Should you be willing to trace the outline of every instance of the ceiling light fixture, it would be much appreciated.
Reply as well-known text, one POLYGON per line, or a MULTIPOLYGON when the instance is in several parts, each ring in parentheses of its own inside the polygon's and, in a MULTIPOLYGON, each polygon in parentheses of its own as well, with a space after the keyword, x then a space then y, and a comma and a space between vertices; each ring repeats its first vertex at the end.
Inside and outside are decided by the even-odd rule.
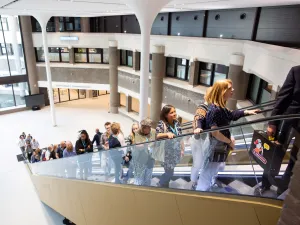
POLYGON ((176 35, 180 36, 180 33, 179 33, 176 35))
POLYGON ((223 36, 223 34, 220 34, 220 38, 224 37, 223 36))

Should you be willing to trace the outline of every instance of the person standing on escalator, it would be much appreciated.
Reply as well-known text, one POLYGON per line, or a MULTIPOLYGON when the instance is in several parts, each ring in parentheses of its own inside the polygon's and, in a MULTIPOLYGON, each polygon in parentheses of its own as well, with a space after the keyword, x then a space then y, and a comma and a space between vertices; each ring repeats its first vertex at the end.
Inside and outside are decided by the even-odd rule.
POLYGON ((169 187, 169 183, 174 174, 174 169, 179 162, 181 158, 184 154, 184 147, 181 139, 179 140, 175 138, 182 134, 181 125, 177 120, 177 116, 175 107, 171 105, 165 105, 161 111, 160 117, 160 121, 159 121, 156 129, 157 139, 170 139, 161 142, 160 144, 164 144, 164 162, 161 164, 164 168, 164 173, 161 177, 159 182, 157 185, 160 187, 169 187))
MULTIPOLYGON (((233 88, 232 81, 228 79, 216 81, 207 96, 207 101, 209 105, 208 111, 206 117, 206 129, 215 129, 230 125, 230 121, 235 121, 244 116, 249 115, 254 115, 260 110, 236 110, 232 111, 226 108, 226 104, 228 100, 232 97, 234 89, 233 88)), ((224 130, 218 130, 214 131, 209 134, 210 142, 209 152, 208 157, 205 162, 202 170, 200 174, 198 184, 196 190, 203 191, 208 191, 212 184, 211 185, 212 178, 218 174, 218 172, 224 169, 225 163, 230 150, 233 150, 235 146, 235 141, 230 132, 228 128, 224 130)))
POLYGON ((89 173, 91 174, 92 167, 91 166, 92 161, 91 163, 92 154, 87 154, 93 152, 93 148, 92 143, 86 130, 82 130, 81 132, 80 130, 80 136, 78 140, 76 141, 75 148, 77 155, 83 155, 79 157, 78 156, 78 161, 80 172, 80 178, 83 179, 87 179, 89 173), (83 154, 86 154, 84 157, 83 154), (84 171, 84 175, 83 177, 83 173, 84 171), (87 170, 91 169, 90 170, 90 171, 87 170))
MULTIPOLYGON (((279 92, 271 116, 283 115, 294 114, 300 114, 300 66, 296 66, 291 68, 282 87, 279 92)), ((289 120, 285 120, 281 124, 279 120, 270 122, 268 126, 267 131, 268 136, 277 136, 278 142, 282 144, 284 149, 287 149, 289 144, 291 140, 291 132, 293 127, 299 132, 299 120, 291 119, 289 120)), ((287 190, 290 179, 292 175, 292 170, 297 159, 298 148, 294 146, 291 150, 291 154, 289 163, 287 168, 278 187, 278 194, 280 194, 287 190)), ((271 185, 270 180, 273 180, 274 175, 269 174, 269 171, 264 171, 262 180, 262 184, 259 190, 261 194, 266 191, 270 189, 271 185)))

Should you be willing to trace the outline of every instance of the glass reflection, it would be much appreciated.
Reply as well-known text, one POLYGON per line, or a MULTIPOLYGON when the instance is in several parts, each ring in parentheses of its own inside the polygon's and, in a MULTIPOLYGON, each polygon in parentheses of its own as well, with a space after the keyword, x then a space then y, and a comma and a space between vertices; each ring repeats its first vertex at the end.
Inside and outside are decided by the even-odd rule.
POLYGON ((25 100, 24 96, 27 95, 29 95, 28 86, 29 85, 25 82, 20 82, 22 83, 17 83, 13 84, 13 89, 15 97, 16 104, 17 106, 20 105, 25 105, 25 100))
POLYGON ((4 85, 0 85, 0 108, 4 108, 11 107, 15 106, 14 97, 13 93, 12 84, 6 84, 4 85))

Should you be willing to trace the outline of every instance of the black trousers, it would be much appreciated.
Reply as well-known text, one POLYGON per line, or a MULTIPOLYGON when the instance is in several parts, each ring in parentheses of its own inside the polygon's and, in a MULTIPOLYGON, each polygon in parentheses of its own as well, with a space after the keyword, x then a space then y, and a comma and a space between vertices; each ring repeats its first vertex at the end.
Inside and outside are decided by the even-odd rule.
MULTIPOLYGON (((278 194, 280 194, 287 190, 290 179, 293 173, 292 172, 296 159, 297 161, 297 156, 299 149, 294 142, 294 144, 291 150, 291 154, 289 162, 285 172, 280 181, 276 183, 275 180, 275 176, 278 174, 273 174, 269 171, 265 169, 262 178, 262 187, 266 188, 270 188, 272 184, 273 184, 278 187, 278 194)), ((287 120, 282 123, 279 130, 279 134, 277 135, 279 143, 283 144, 283 148, 285 151, 288 147, 292 138, 295 136, 295 132, 299 132, 298 120, 287 120)))

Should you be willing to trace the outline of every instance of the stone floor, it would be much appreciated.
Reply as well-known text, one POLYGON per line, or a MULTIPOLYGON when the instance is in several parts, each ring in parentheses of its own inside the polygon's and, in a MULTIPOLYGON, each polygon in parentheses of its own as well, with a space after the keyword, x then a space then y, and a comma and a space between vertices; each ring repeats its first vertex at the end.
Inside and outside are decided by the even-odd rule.
POLYGON ((78 136, 78 131, 85 128, 93 137, 95 128, 105 131, 103 126, 106 121, 111 121, 120 122, 125 135, 129 134, 132 121, 126 117, 108 113, 108 100, 109 96, 102 96, 97 98, 78 100, 57 104, 55 106, 58 127, 51 126, 50 108, 46 107, 39 111, 27 111, 9 114, 0 116, 0 122, 1 126, 0 133, 0 139, 2 144, 0 162, 1 167, 0 174, 0 212, 1 210, 0 224, 11 225, 19 224, 34 225, 60 225, 63 218, 57 213, 40 202, 37 194, 23 163, 18 163, 16 156, 20 151, 17 145, 19 135, 23 132, 30 133, 33 137, 37 139, 42 147, 46 146, 52 143, 58 143, 62 140, 71 140, 74 144, 78 136))

